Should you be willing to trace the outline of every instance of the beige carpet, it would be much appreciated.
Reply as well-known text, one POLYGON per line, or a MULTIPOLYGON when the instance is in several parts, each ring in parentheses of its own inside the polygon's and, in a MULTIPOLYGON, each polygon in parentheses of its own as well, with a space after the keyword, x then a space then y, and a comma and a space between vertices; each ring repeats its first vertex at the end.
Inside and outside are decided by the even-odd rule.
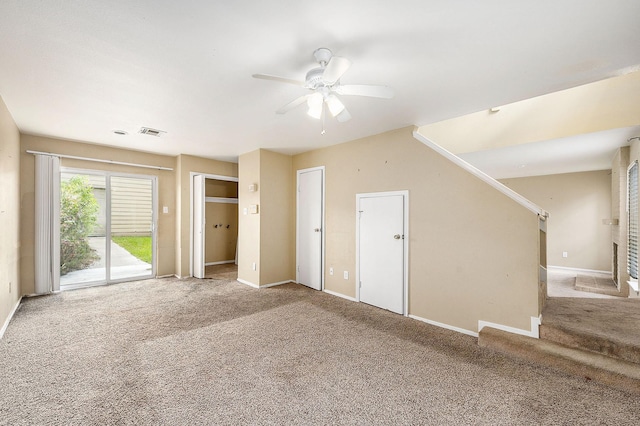
POLYGON ((485 424, 490 425, 593 424, 640 425, 640 401, 634 396, 605 386, 512 359, 478 347, 475 338, 431 326, 383 310, 345 300, 293 284, 258 290, 232 281, 162 279, 71 291, 52 296, 28 299, 18 311, 0 344, 0 424, 283 424, 413 424, 485 424))
POLYGON ((211 279, 226 280, 236 280, 238 276, 238 266, 232 263, 230 264, 226 264, 205 266, 205 278, 211 279))

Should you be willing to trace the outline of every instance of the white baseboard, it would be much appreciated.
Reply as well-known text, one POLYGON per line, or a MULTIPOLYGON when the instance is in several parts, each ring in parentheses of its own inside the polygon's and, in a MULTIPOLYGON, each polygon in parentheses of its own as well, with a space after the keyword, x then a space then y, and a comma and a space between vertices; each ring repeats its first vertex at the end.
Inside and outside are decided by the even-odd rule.
POLYGON ((251 282, 238 278, 237 277, 237 281, 241 283, 249 286, 255 288, 260 288, 260 286, 251 282))
POLYGON ((442 328, 458 332, 464 334, 472 336, 477 338, 479 333, 468 330, 457 327, 442 323, 430 320, 413 315, 408 315, 408 317, 422 322, 442 328))
POLYGON ((551 269, 556 269, 571 272, 593 273, 604 274, 612 274, 612 271, 595 270, 569 267, 563 267, 559 266, 547 265, 547 270, 549 271, 551 269))
POLYGON ((22 297, 20 297, 15 305, 9 314, 2 327, 0 330, 0 338, 1 340, 9 324, 15 313, 19 307, 22 300, 22 297))
POLYGON ((345 295, 340 293, 325 289, 324 288, 323 292, 330 294, 330 295, 339 297, 350 301, 357 302, 359 301, 356 298, 348 296, 345 295))
POLYGON ((175 278, 179 278, 177 274, 166 274, 168 275, 156 276, 157 279, 168 278, 174 277, 175 278))
POLYGON ((294 281, 292 280, 287 280, 283 281, 277 282, 261 285, 260 284, 259 288, 265 288, 272 287, 276 286, 290 283, 294 283, 294 281))
POLYGON ((238 278, 237 281, 243 284, 256 288, 260 289, 261 288, 266 288, 285 284, 289 283, 293 283, 293 280, 289 280, 278 282, 271 283, 262 285, 258 285, 254 283, 238 278))
POLYGON ((486 326, 508 332, 510 333, 522 335, 539 339, 539 326, 541 323, 541 317, 531 317, 531 327, 530 331, 525 330, 503 325, 501 324, 493 323, 480 320, 478 322, 478 331, 480 331, 486 326))
POLYGON ((210 262, 205 263, 205 266, 211 266, 218 265, 235 263, 235 260, 228 260, 224 261, 210 262))

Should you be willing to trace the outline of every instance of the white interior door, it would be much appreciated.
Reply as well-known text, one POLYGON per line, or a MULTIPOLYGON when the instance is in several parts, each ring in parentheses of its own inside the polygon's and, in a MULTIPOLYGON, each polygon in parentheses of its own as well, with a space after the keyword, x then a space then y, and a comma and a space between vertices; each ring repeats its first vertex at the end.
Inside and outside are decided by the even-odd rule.
POLYGON ((205 175, 195 175, 193 178, 193 203, 192 207, 193 217, 193 257, 192 255, 193 263, 192 268, 194 277, 199 278, 204 278, 205 272, 205 175))
POLYGON ((298 171, 297 216, 297 282, 318 290, 322 290, 322 255, 323 211, 323 169, 311 169, 298 171))
POLYGON ((365 194, 358 197, 359 255, 359 269, 360 301, 401 314, 404 314, 404 303, 405 251, 404 234, 405 202, 404 195, 375 195, 369 196, 365 194))

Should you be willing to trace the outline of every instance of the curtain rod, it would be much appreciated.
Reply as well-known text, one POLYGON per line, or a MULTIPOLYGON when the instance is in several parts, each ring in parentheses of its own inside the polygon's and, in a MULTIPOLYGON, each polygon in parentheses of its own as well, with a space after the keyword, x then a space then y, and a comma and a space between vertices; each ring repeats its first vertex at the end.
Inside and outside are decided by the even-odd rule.
POLYGON ((55 157, 72 159, 88 161, 121 165, 143 168, 163 170, 169 171, 173 171, 173 168, 164 167, 160 166, 155 166, 133 163, 123 162, 111 160, 107 160, 92 158, 60 154, 28 150, 26 150, 27 153, 37 155, 44 155, 55 156, 55 157))

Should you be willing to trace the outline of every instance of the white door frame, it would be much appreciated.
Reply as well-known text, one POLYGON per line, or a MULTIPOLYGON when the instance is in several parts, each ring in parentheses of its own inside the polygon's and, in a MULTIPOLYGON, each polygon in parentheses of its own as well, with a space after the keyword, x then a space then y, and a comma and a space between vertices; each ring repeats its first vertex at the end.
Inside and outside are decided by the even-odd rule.
MULTIPOLYGON (((189 276, 193 278, 193 260, 194 262, 193 254, 194 250, 193 249, 194 240, 193 236, 194 230, 193 218, 194 208, 194 190, 193 185, 195 175, 203 175, 207 179, 221 180, 224 181, 239 182, 239 178, 237 177, 217 175, 200 172, 191 171, 189 177, 190 188, 189 219, 190 226, 189 233, 189 276)), ((240 189, 238 186, 238 197, 240 194, 240 189)), ((180 270, 175 272, 180 273, 180 270)))
POLYGON ((296 193, 296 266, 296 283, 299 283, 298 259, 300 258, 299 253, 299 234, 300 236, 299 227, 299 214, 300 210, 298 205, 299 201, 298 192, 300 177, 301 174, 318 170, 322 170, 322 188, 321 237, 321 276, 320 291, 324 291, 325 277, 325 236, 326 232, 325 221, 325 202, 326 198, 325 189, 326 188, 325 181, 325 166, 319 166, 310 168, 297 170, 296 175, 296 185, 295 189, 296 193))
POLYGON ((359 230, 360 226, 360 214, 359 207, 361 198, 395 196, 403 196, 404 205, 403 232, 404 237, 403 242, 404 257, 403 274, 403 291, 404 295, 403 306, 403 315, 408 317, 408 308, 409 296, 408 292, 409 272, 409 190, 401 191, 378 192, 372 193, 362 193, 356 194, 356 300, 360 302, 360 234, 359 230))
POLYGON ((205 274, 205 255, 206 221, 205 183, 206 179, 203 175, 194 175, 192 181, 193 190, 192 194, 191 213, 191 222, 193 229, 191 236, 193 242, 190 246, 193 260, 190 264, 193 268, 190 272, 193 277, 203 279, 205 274))

